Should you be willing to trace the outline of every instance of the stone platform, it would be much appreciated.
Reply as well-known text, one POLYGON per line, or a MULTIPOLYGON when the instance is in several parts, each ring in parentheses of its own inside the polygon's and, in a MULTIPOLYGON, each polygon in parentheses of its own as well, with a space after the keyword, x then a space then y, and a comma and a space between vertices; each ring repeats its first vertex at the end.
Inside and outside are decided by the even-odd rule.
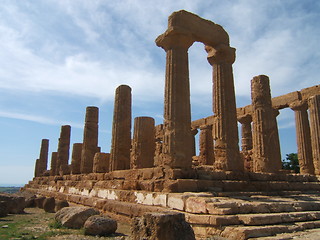
POLYGON ((286 232, 291 232, 320 227, 320 183, 317 177, 309 175, 286 174, 282 173, 274 174, 214 172, 208 167, 201 167, 196 169, 185 171, 178 169, 155 168, 115 171, 110 173, 100 174, 50 176, 36 177, 25 186, 23 190, 46 196, 50 196, 75 203, 95 207, 111 215, 119 220, 128 221, 137 216, 141 216, 146 212, 158 212, 170 210, 185 213, 186 219, 192 226, 198 238, 214 235, 218 235, 231 239, 244 239, 264 237, 286 232))

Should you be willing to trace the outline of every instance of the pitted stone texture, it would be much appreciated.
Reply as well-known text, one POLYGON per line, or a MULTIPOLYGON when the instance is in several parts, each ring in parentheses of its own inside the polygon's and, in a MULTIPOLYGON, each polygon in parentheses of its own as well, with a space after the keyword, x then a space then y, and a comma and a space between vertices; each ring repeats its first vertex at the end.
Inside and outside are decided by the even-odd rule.
POLYGON ((154 119, 150 117, 136 117, 134 121, 134 131, 132 148, 131 155, 131 169, 140 168, 148 168, 154 166, 155 144, 155 128, 154 119))
POLYGON ((93 166, 93 172, 96 173, 105 173, 109 172, 110 160, 110 154, 108 153, 96 153, 94 157, 93 166))
POLYGON ((254 77, 251 81, 251 92, 253 115, 252 113, 253 125, 253 155, 254 171, 257 172, 270 172, 270 173, 279 171, 281 168, 281 159, 279 142, 278 135, 278 130, 276 122, 276 118, 274 110, 271 103, 271 96, 269 82, 269 78, 264 75, 254 77))
POLYGON ((101 236, 105 236, 109 235, 113 233, 117 230, 117 222, 111 218, 102 216, 95 215, 90 217, 86 220, 86 221, 84 225, 84 233, 87 235, 101 236))
POLYGON ((91 216, 101 214, 96 210, 92 208, 86 207, 65 207, 58 211, 55 215, 55 220, 60 223, 65 227, 79 229, 83 227, 86 220, 91 216))
POLYGON ((120 85, 116 90, 115 95, 114 112, 113 117, 112 140, 110 158, 110 171, 119 170, 124 170, 130 168, 130 160, 131 138, 131 88, 126 85, 120 85))
POLYGON ((2 203, 2 207, 6 207, 7 209, 8 210, 3 213, 8 213, 15 214, 24 213, 25 203, 25 198, 21 196, 19 196, 15 194, 9 194, 1 193, 0 196, 0 202, 4 202, 6 203, 2 203))
POLYGON ((61 165, 63 170, 64 168, 68 165, 69 155, 70 142, 71 126, 69 125, 65 125, 61 127, 61 129, 60 136, 58 146, 58 150, 56 174, 54 175, 59 175, 60 173, 61 165))
POLYGON ((131 231, 132 229, 132 239, 135 240, 147 239, 150 240, 195 240, 195 236, 193 231, 190 225, 185 221, 185 217, 183 213, 169 212, 161 212, 159 213, 145 213, 141 218, 137 218, 133 220, 131 231))
POLYGON ((98 151, 98 119, 99 109, 96 107, 91 106, 86 108, 86 114, 84 130, 83 141, 81 157, 81 170, 80 168, 81 173, 92 173, 93 171, 93 162, 94 156, 98 151))

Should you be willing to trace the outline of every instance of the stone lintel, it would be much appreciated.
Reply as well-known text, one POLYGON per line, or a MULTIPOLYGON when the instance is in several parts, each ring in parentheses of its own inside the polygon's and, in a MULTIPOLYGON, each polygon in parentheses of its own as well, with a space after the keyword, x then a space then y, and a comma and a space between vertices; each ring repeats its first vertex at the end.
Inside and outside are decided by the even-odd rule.
POLYGON ((299 91, 294 91, 296 92, 293 92, 283 95, 272 98, 272 104, 273 108, 277 109, 281 109, 289 107, 290 103, 298 101, 302 99, 299 91))
POLYGON ((301 96, 303 100, 307 100, 308 98, 316 95, 320 95, 320 85, 316 85, 314 86, 302 89, 300 92, 301 92, 301 96))
POLYGON ((156 43, 159 47, 163 39, 171 35, 178 34, 176 33, 183 34, 187 34, 191 36, 195 41, 204 43, 205 45, 214 46, 221 44, 229 45, 229 37, 226 31, 219 25, 211 21, 203 19, 196 15, 191 13, 184 10, 180 10, 171 14, 168 19, 168 28, 165 33, 159 36, 156 40, 156 43))

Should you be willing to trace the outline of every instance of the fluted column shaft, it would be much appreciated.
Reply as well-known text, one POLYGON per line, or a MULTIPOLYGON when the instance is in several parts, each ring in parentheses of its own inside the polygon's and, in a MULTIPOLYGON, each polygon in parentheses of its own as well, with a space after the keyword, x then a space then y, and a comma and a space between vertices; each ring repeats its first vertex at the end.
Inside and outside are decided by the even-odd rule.
POLYGON ((208 62, 213 66, 213 110, 215 117, 214 131, 215 133, 215 168, 219 170, 230 171, 239 171, 243 170, 243 165, 239 154, 237 122, 236 107, 234 85, 232 65, 235 60, 235 49, 225 45, 220 45, 214 48, 206 45, 206 50, 208 53, 208 62))
POLYGON ((201 165, 213 165, 214 163, 214 149, 212 131, 212 127, 211 125, 207 125, 209 126, 200 127, 199 146, 199 156, 198 160, 201 165))
POLYGON ((93 161, 95 153, 98 152, 98 127, 99 109, 96 107, 91 106, 86 108, 86 113, 84 130, 83 141, 81 157, 81 167, 80 169, 81 173, 92 173, 93 171, 93 161))
POLYGON ((160 164, 169 166, 173 168, 190 168, 192 163, 192 146, 191 123, 190 96, 188 57, 188 48, 195 42, 188 36, 177 33, 178 34, 169 35, 156 44, 166 50, 166 72, 165 89, 164 112, 164 130, 163 153, 163 158, 160 164))
POLYGON ((320 95, 316 95, 314 96, 309 98, 308 102, 309 108, 310 131, 311 137, 312 152, 314 168, 315 168, 315 173, 316 175, 320 175, 320 95))
POLYGON ((62 125, 61 128, 60 136, 58 144, 58 151, 57 162, 56 175, 59 175, 60 168, 62 169, 66 169, 68 168, 69 152, 70 144, 71 126, 69 125, 62 125))
POLYGON ((310 133, 310 129, 307 110, 308 108, 307 103, 304 101, 300 101, 295 103, 290 104, 290 108, 294 111, 295 115, 296 131, 296 135, 298 154, 298 158, 300 169, 300 173, 305 174, 314 174, 314 169, 312 157, 312 153, 310 133))
POLYGON ((36 159, 35 165, 34 176, 35 177, 39 177, 40 176, 39 171, 39 159, 36 159))
POLYGON ((135 169, 136 168, 149 168, 154 166, 155 146, 155 122, 153 118, 149 117, 136 117, 134 121, 134 129, 133 142, 131 156, 131 168, 135 169))
POLYGON ((131 88, 126 85, 120 85, 116 90, 115 97, 114 110, 113 121, 112 136, 112 140, 110 158, 110 171, 119 170, 130 169, 130 160, 131 138, 131 88))
POLYGON ((264 75, 260 75, 255 77, 251 81, 251 88, 252 106, 253 114, 252 112, 253 126, 253 167, 254 172, 270 172, 270 173, 279 171, 281 167, 281 157, 279 153, 280 148, 279 143, 278 135, 278 131, 276 123, 276 115, 272 107, 271 100, 271 96, 269 82, 269 78, 264 75))
POLYGON ((82 148, 83 144, 81 143, 74 143, 73 145, 71 161, 71 174, 80 174, 81 172, 81 162, 82 148))

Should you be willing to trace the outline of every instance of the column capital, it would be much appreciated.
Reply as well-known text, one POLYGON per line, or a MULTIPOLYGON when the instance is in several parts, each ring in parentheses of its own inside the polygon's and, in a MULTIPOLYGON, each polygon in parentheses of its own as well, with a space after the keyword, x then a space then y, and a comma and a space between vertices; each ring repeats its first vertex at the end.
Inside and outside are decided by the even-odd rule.
POLYGON ((301 101, 297 101, 290 104, 289 107, 294 111, 298 111, 305 110, 305 112, 308 108, 308 106, 307 101, 303 100, 299 100, 301 101))
POLYGON ((198 128, 201 130, 212 130, 212 125, 202 125, 198 128))
POLYGON ((207 45, 206 44, 205 49, 208 54, 207 59, 210 65, 216 64, 220 64, 225 63, 233 64, 235 60, 235 51, 236 49, 226 45, 222 44, 219 45, 215 47, 212 47, 207 45))
POLYGON ((252 122, 252 118, 251 114, 244 114, 246 115, 238 116, 237 118, 238 122, 240 122, 242 124, 248 123, 248 124, 252 122))
POLYGON ((174 48, 181 48, 188 49, 195 41, 192 36, 191 34, 186 33, 182 33, 174 31, 168 32, 170 33, 160 35, 156 40, 156 45, 162 48, 166 51, 167 51, 174 48))

